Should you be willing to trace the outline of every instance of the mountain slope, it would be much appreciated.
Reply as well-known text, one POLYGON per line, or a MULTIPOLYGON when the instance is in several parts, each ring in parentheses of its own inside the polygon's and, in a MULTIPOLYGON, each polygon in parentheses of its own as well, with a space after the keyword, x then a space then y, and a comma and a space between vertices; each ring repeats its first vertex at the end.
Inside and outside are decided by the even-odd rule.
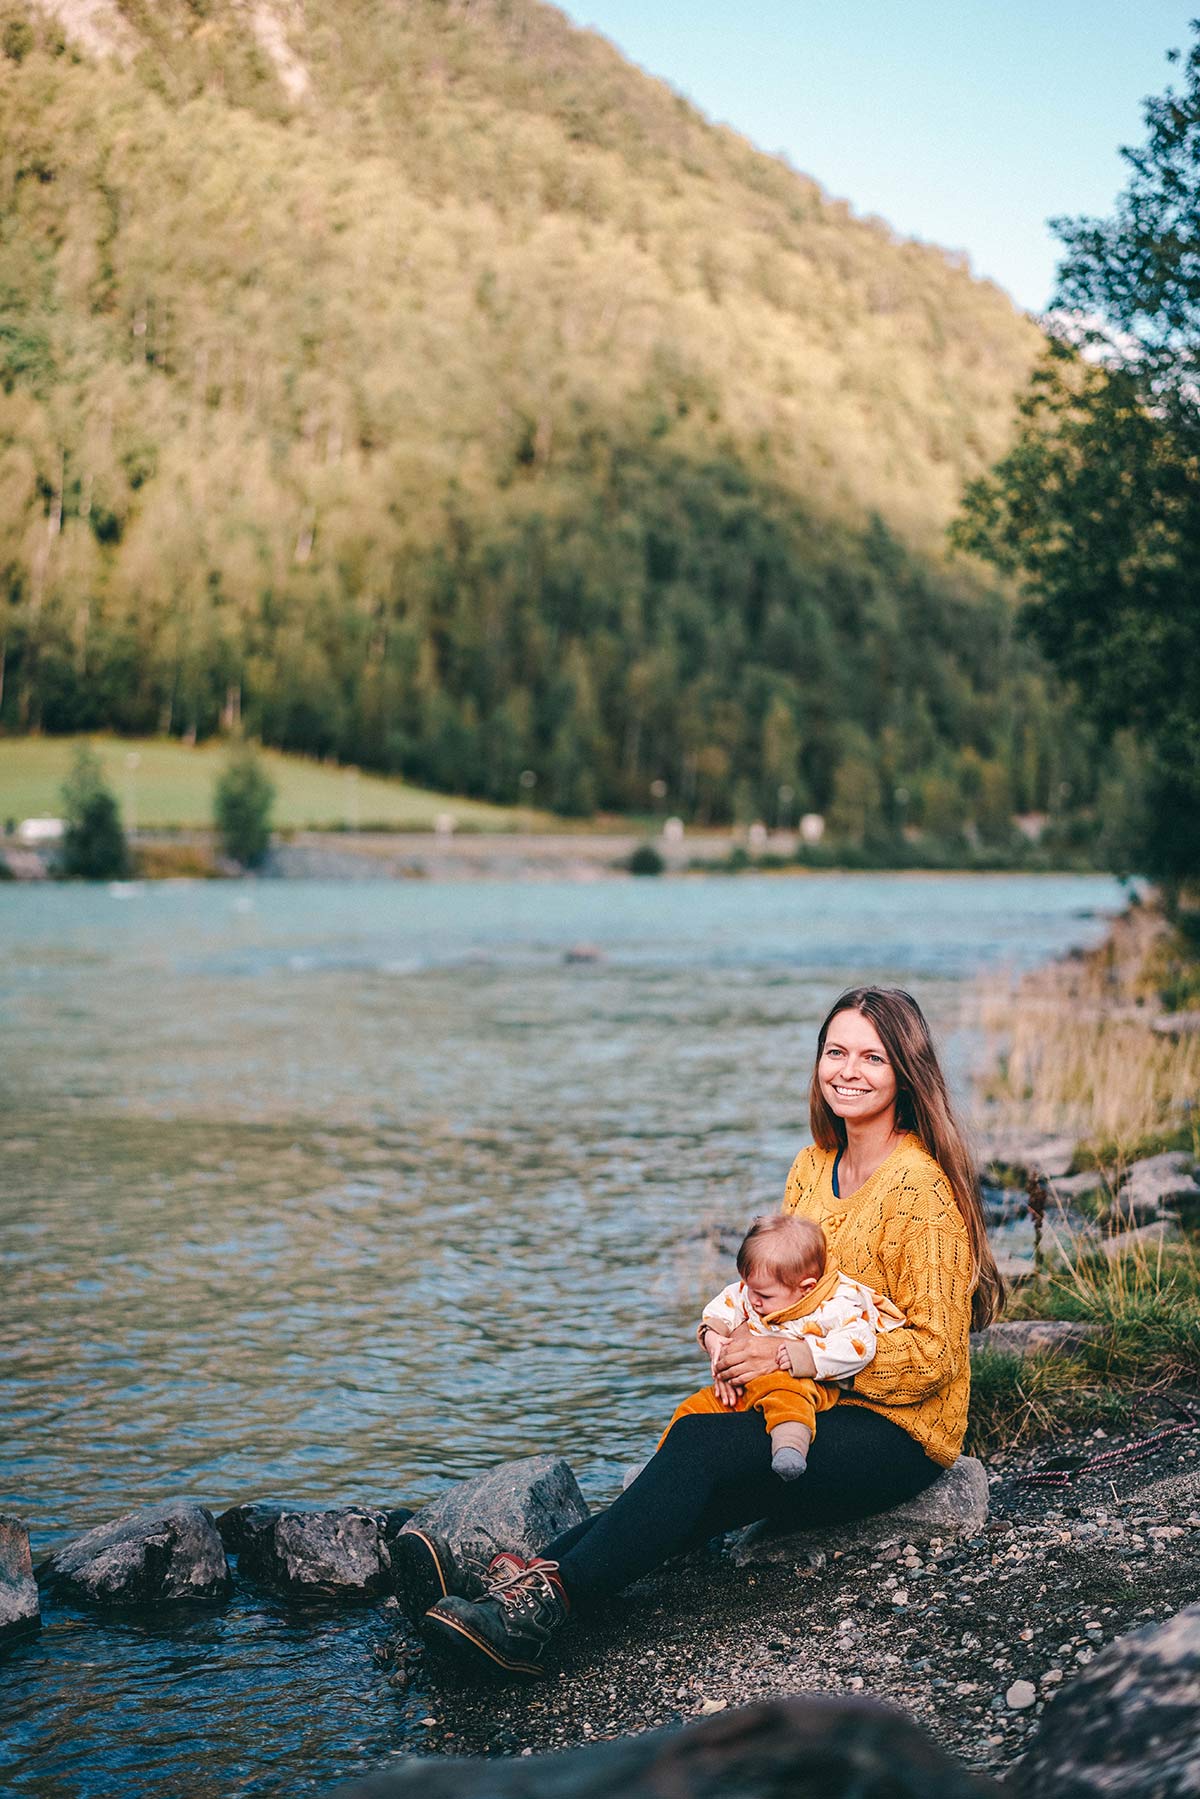
POLYGON ((962 484, 1000 450, 1038 335, 1001 294, 940 253, 857 219, 535 0, 304 0, 303 7, 214 0, 62 0, 33 12, 5 0, 0 104, 6 159, 0 211, 0 476, 9 606, 5 723, 210 731, 240 713, 269 739, 511 799, 526 767, 556 805, 641 804, 656 777, 688 808, 763 810, 783 785, 802 803, 835 804, 839 779, 851 834, 895 821, 897 785, 952 822, 979 810, 980 764, 1001 804, 1042 805, 1070 763, 1033 653, 1012 643, 1007 609, 967 567, 945 568, 940 538, 962 484))

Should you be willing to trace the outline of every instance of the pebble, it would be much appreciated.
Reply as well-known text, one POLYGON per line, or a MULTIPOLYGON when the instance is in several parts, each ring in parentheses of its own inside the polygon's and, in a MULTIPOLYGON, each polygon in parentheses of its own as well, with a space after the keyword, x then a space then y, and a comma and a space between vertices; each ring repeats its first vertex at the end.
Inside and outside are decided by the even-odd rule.
POLYGON ((700 1715, 711 1715, 722 1711, 727 1708, 728 1701, 723 1699, 706 1698, 699 1707, 700 1715))
POLYGON ((1016 1680, 1007 1690, 1004 1700, 1011 1710, 1023 1710, 1033 1705, 1038 1697, 1034 1683, 1025 1679, 1016 1680))

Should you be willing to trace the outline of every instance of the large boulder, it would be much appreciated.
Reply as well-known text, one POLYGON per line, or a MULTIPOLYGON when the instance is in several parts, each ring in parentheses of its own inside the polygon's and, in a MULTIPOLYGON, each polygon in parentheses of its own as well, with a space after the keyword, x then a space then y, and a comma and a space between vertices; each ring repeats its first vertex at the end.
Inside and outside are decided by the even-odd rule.
POLYGON ((1190 1214, 1200 1203, 1200 1188, 1194 1176, 1194 1158, 1185 1152, 1166 1152, 1134 1162, 1128 1169, 1119 1189, 1114 1205, 1114 1214, 1132 1224, 1141 1224, 1151 1221, 1167 1210, 1181 1210, 1190 1214))
POLYGON ((880 1549, 896 1543, 927 1542, 936 1537, 945 1540, 975 1536, 983 1529, 988 1517, 988 1479, 981 1463, 974 1457, 962 1456, 917 1497, 899 1506, 847 1524, 788 1532, 762 1520, 735 1535, 727 1552, 738 1567, 761 1563, 790 1563, 816 1548, 826 1552, 863 1548, 880 1549))
POLYGON ((184 1501, 170 1501, 133 1512, 89 1531, 53 1555, 41 1571, 54 1588, 87 1602, 129 1604, 214 1598, 225 1594, 231 1579, 225 1553, 211 1513, 206 1508, 184 1501))
POLYGON ((244 1515, 235 1519, 223 1513, 226 1540, 238 1542, 239 1572, 287 1594, 316 1597, 371 1598, 389 1589, 391 1582, 391 1555, 386 1541, 387 1513, 359 1506, 320 1510, 289 1509, 263 1503, 233 1510, 244 1515))
POLYGON ((483 1474, 463 1481, 417 1512, 410 1526, 432 1530, 446 1538, 455 1554, 488 1559, 501 1548, 529 1556, 539 1554, 554 1538, 588 1516, 588 1507, 569 1464, 562 1458, 542 1454, 505 1463, 483 1474))
POLYGON ((0 1515, 0 1643, 37 1629, 40 1625, 39 1595, 33 1573, 28 1531, 21 1521, 12 1516, 0 1515))
POLYGON ((1002 1799, 1002 1788, 956 1763, 901 1712, 873 1701, 813 1695, 751 1704, 675 1730, 658 1730, 561 1753, 496 1759, 407 1757, 376 1774, 340 1789, 336 1799, 614 1799, 816 1799, 1002 1799))
POLYGON ((1195 1799, 1200 1787, 1200 1605, 1193 1605, 1162 1625, 1151 1626, 1113 1641, 1064 1691, 1046 1713, 1014 1777, 1013 1788, 1024 1799, 1195 1799))

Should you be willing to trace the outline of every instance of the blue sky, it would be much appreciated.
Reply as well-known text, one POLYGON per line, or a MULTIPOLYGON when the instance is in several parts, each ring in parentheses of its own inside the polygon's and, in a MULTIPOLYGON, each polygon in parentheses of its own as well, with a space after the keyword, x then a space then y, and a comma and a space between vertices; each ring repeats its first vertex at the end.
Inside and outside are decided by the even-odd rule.
POLYGON ((1048 217, 1109 211, 1125 179, 1117 148, 1143 139, 1141 100, 1174 79, 1165 51, 1186 46, 1197 0, 808 0, 557 0, 570 19, 603 32, 632 60, 688 95, 705 113, 738 129, 766 152, 779 152, 861 213, 878 213, 902 233, 968 252, 974 271, 997 280, 1020 305, 1038 311, 1049 301, 1057 252, 1048 217))

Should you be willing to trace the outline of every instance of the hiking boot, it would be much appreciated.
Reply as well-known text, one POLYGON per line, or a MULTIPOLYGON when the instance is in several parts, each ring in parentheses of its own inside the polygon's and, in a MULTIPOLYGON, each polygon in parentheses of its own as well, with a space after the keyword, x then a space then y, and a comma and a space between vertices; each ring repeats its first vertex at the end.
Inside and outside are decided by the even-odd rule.
POLYGON ((486 1594, 477 1600, 451 1595, 435 1604, 421 1619, 422 1632, 430 1649, 448 1654, 460 1667, 479 1673, 506 1673, 535 1678, 544 1675, 541 1659, 548 1641, 567 1616, 569 1608, 555 1561, 534 1558, 489 1579, 486 1594))
POLYGON ((432 1604, 451 1595, 473 1600, 484 1596, 494 1572, 496 1579, 502 1579, 524 1565, 523 1558, 507 1552, 501 1552, 489 1560, 469 1554, 455 1554, 446 1539, 430 1529, 405 1527, 391 1543, 393 1579, 401 1609, 411 1620, 418 1621, 432 1604))

